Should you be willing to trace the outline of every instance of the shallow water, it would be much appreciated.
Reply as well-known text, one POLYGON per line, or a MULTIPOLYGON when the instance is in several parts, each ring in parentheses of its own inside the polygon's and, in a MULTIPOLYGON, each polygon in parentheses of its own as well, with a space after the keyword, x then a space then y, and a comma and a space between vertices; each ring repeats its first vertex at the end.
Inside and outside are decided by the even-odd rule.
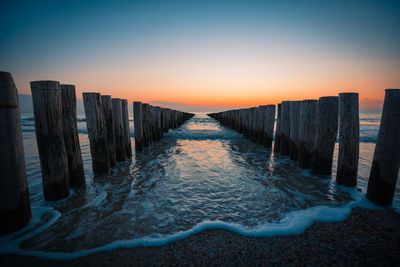
MULTIPOLYGON (((131 245, 160 245, 205 228, 222 227, 244 234, 265 235, 300 233, 315 220, 343 220, 353 205, 373 206, 364 198, 364 193, 337 185, 334 181, 335 173, 331 176, 316 176, 297 167, 295 162, 249 141, 235 131, 226 128, 204 114, 198 114, 178 129, 172 130, 151 148, 112 168, 110 175, 92 175, 88 136, 85 132, 85 121, 79 122, 81 144, 87 183, 85 188, 72 190, 69 198, 55 202, 45 202, 43 197, 40 166, 36 144, 33 121, 28 117, 23 120, 23 133, 30 193, 34 219, 24 230, 0 239, 0 252, 30 253, 44 257, 59 257, 54 252, 74 252, 63 257, 76 257, 99 250, 131 245)), ((375 143, 363 140, 360 144, 360 154, 358 188, 365 192, 375 143)), ((361 135, 375 141, 379 124, 379 115, 361 115, 361 135)), ((398 210, 400 205, 399 178, 394 206, 398 210)), ((337 149, 336 145, 334 164, 336 170, 337 149)))

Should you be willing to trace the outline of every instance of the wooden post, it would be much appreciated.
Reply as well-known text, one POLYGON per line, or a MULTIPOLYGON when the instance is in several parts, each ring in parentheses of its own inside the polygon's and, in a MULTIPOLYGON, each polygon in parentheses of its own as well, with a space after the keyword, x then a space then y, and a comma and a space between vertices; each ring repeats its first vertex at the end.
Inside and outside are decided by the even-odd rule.
POLYGON ((400 89, 386 89, 381 121, 379 132, 374 154, 368 185, 367 196, 370 200, 377 204, 384 206, 393 204, 392 203, 396 186, 396 182, 398 177, 400 164, 400 89))
POLYGON ((318 174, 323 174, 330 175, 332 170, 332 164, 335 144, 337 136, 338 126, 338 116, 339 102, 337 96, 331 96, 329 97, 323 97, 319 98, 318 105, 317 119, 316 128, 315 140, 314 140, 312 161, 311 164, 311 169, 313 173, 318 174))
POLYGON ((159 107, 154 107, 155 115, 155 125, 157 137, 157 140, 161 140, 163 136, 161 121, 161 108, 159 107))
POLYGON ((112 98, 113 121, 114 125, 113 126, 115 139, 116 149, 116 154, 117 162, 122 162, 126 160, 125 142, 124 128, 123 124, 122 111, 122 102, 120 98, 112 98))
POLYGON ((135 145, 135 150, 143 150, 143 133, 142 114, 142 103, 140 102, 135 102, 133 103, 134 119, 134 125, 135 145))
POLYGON ((149 117, 148 113, 149 111, 148 106, 149 108, 149 104, 145 103, 143 104, 142 105, 142 116, 143 134, 143 143, 144 147, 149 147, 151 144, 149 130, 150 132, 150 127, 148 121, 149 117))
POLYGON ((0 207, 0 236, 17 230, 25 226, 29 221, 31 217, 31 212, 27 178, 26 173, 20 113, 18 98, 18 93, 11 74, 7 72, 0 72, 0 160, 0 194, 1 198, 0 207))
POLYGON ((35 81, 30 83, 32 94, 35 124, 35 130, 41 166, 44 194, 45 200, 52 201, 62 199, 69 196, 69 176, 68 161, 66 152, 63 132, 62 113, 62 103, 61 88, 58 81, 35 81))
POLYGON ((130 131, 129 118, 128 107, 128 103, 126 99, 123 99, 122 102, 122 117, 123 123, 124 137, 124 141, 125 147, 126 157, 131 157, 132 155, 132 149, 130 131))
POLYGON ((86 118, 87 127, 90 143, 90 148, 92 159, 92 169, 95 174, 101 174, 109 172, 110 164, 107 133, 106 125, 103 114, 103 110, 100 93, 83 93, 83 100, 86 118))
POLYGON ((276 126, 275 135, 274 150, 275 152, 279 152, 280 151, 280 147, 281 131, 281 103, 279 103, 277 107, 277 113, 276 126))
POLYGON ((81 152, 77 126, 76 100, 75 85, 70 85, 62 84, 61 87, 62 102, 63 128, 63 133, 67 156, 68 161, 69 175, 70 187, 78 187, 82 186, 86 184, 81 152))
POLYGON ((108 147, 110 163, 110 166, 114 166, 116 163, 116 150, 113 123, 112 101, 110 95, 101 95, 101 100, 104 118, 106 126, 107 138, 108 147))
POLYGON ((301 106, 300 120, 299 135, 299 143, 298 166, 302 168, 306 169, 311 167, 312 154, 315 134, 317 114, 317 110, 318 100, 303 100, 301 106))
POLYGON ((267 105, 265 110, 265 114, 264 133, 264 147, 268 148, 272 148, 273 135, 275 120, 275 105, 267 105))
POLYGON ((339 148, 338 163, 336 179, 337 183, 341 185, 353 186, 357 185, 358 160, 359 156, 359 102, 358 93, 339 93, 339 148))
POLYGON ((283 101, 281 105, 281 123, 280 128, 281 132, 280 145, 280 153, 283 155, 290 155, 290 101, 283 101))
POLYGON ((290 156, 291 160, 297 161, 298 160, 299 148, 299 131, 300 121, 301 101, 294 101, 290 102, 290 156))

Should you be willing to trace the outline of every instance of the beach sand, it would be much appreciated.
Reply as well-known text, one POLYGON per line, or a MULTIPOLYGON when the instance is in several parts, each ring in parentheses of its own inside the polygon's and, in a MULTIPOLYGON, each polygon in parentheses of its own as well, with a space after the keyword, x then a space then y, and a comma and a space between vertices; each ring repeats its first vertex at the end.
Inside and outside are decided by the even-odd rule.
POLYGON ((186 239, 179 240, 160 247, 143 247, 128 249, 117 249, 87 256, 68 261, 54 261, 17 255, 0 255, 0 266, 127 266, 172 265, 230 266, 245 265, 282 265, 355 266, 377 265, 382 266, 400 266, 400 214, 396 213, 390 208, 374 211, 356 208, 344 222, 315 223, 302 234, 296 235, 261 238, 247 237, 225 230, 205 230, 186 239))

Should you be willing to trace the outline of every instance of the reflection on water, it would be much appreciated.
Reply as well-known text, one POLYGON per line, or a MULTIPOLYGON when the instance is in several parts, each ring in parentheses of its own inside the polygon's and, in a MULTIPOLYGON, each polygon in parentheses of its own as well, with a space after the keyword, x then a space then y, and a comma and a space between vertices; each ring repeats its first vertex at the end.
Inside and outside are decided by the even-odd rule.
MULTIPOLYGON (((71 190, 71 196, 67 199, 55 202, 47 202, 43 200, 40 169, 34 132, 24 130, 24 142, 33 211, 47 209, 36 228, 52 219, 54 214, 58 214, 58 219, 40 233, 25 240, 20 246, 29 250, 62 251, 74 251, 99 247, 117 240, 131 239, 160 234, 169 234, 190 229, 201 221, 214 221, 233 222, 249 227, 255 227, 266 223, 279 221, 288 212, 321 205, 339 206, 352 201, 350 194, 337 185, 330 176, 312 176, 309 171, 298 168, 294 162, 285 157, 252 143, 239 134, 222 126, 214 120, 203 114, 198 114, 178 129, 171 131, 159 142, 142 153, 136 154, 127 162, 121 163, 112 168, 110 175, 92 175, 87 134, 80 135, 87 182, 86 188, 71 190)), ((360 149, 360 171, 359 186, 365 190, 374 144, 362 143, 360 149)))

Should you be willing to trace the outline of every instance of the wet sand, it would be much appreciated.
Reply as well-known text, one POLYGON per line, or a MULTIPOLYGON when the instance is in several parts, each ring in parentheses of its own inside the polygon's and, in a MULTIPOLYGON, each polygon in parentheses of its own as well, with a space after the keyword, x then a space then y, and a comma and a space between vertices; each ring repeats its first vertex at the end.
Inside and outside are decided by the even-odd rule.
POLYGON ((387 266, 400 266, 400 215, 389 208, 377 211, 372 211, 359 208, 354 208, 350 216, 344 222, 318 223, 313 224, 305 233, 298 235, 263 238, 246 237, 226 230, 207 230, 191 236, 189 238, 176 241, 161 247, 143 247, 128 249, 117 249, 67 261, 58 261, 44 260, 39 258, 14 255, 0 255, 0 266, 134 266, 167 265, 235 266, 240 265, 281 265, 358 266, 372 265, 387 266))

